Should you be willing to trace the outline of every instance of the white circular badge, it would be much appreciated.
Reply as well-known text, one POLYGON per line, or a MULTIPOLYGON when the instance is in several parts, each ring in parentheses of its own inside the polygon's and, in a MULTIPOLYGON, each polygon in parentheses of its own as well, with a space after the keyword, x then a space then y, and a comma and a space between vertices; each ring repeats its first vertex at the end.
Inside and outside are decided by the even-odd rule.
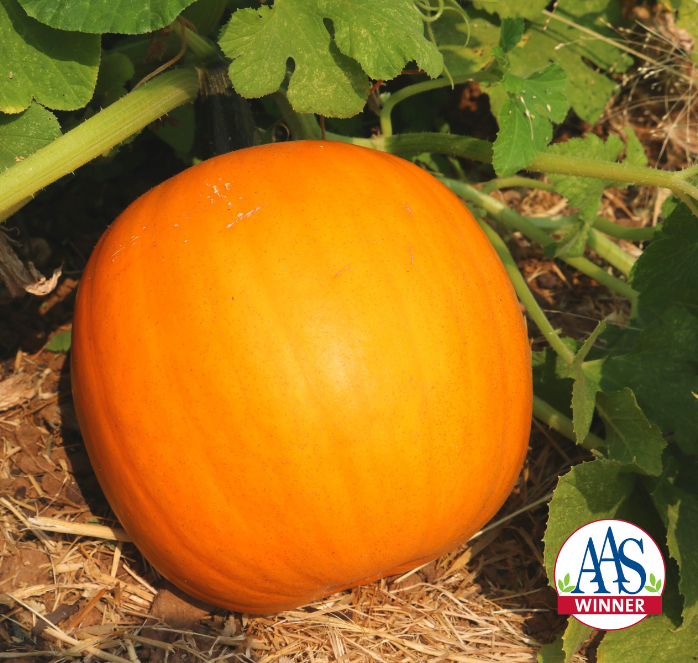
POLYGON ((582 623, 595 629, 618 630, 637 624, 650 614, 662 614, 661 599, 665 584, 665 564, 660 550, 655 542, 644 530, 629 522, 613 519, 606 519, 592 522, 578 529, 567 538, 557 555, 554 572, 555 585, 558 596, 558 613, 572 615, 582 623))

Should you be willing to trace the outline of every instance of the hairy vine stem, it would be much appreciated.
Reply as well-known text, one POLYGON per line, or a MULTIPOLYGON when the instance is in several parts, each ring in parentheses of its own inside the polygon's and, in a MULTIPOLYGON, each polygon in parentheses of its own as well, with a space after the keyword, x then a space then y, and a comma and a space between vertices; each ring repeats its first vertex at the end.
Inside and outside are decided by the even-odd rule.
MULTIPOLYGON (((546 402, 534 395, 533 398, 533 416, 572 441, 576 443, 576 436, 574 431, 573 422, 546 402)), ((588 433, 581 445, 588 450, 599 449, 606 446, 605 441, 592 433, 588 433)))
MULTIPOLYGON (((473 187, 458 181, 440 177, 439 179, 457 195, 472 202, 485 210, 489 216, 509 229, 521 232, 529 239, 543 246, 550 244, 553 240, 546 232, 527 219, 494 198, 473 187)), ((605 286, 635 303, 638 294, 631 286, 610 274, 601 267, 582 257, 572 257, 562 256, 561 259, 605 286)))
POLYGON ((495 82, 496 78, 487 76, 486 72, 479 72, 453 77, 452 79, 444 78, 439 78, 432 80, 422 81, 408 86, 392 94, 384 100, 380 115, 381 132, 384 137, 392 136, 392 123, 391 114, 394 107, 403 100, 429 90, 437 89, 467 82, 473 80, 484 82, 488 80, 495 82))
POLYGON ((18 208, 38 191, 125 140, 171 110, 196 98, 199 87, 199 77, 195 68, 183 68, 161 74, 138 89, 131 92, 26 159, 0 174, 0 220, 5 211, 18 208))
POLYGON ((520 300, 524 305, 529 315, 549 343, 568 365, 572 364, 575 355, 562 341, 560 337, 551 324, 538 304, 502 238, 485 222, 476 219, 488 238, 501 260, 520 300))
POLYGON ((550 192, 554 192, 555 188, 553 184, 525 177, 514 176, 505 178, 498 178, 482 184, 482 190, 486 193, 507 188, 523 187, 537 189, 550 192))
MULTIPOLYGON (((535 160, 525 169, 532 172, 551 173, 606 179, 638 185, 646 185, 667 188, 677 195, 698 200, 698 188, 683 177, 680 171, 673 172, 623 163, 609 162, 573 156, 548 153, 539 153, 535 160)), ((345 141, 398 155, 419 154, 425 152, 445 154, 451 156, 467 158, 491 164, 493 157, 493 144, 487 141, 464 136, 442 133, 418 133, 387 136, 378 136, 370 139, 350 138, 328 133, 328 139, 345 141)))

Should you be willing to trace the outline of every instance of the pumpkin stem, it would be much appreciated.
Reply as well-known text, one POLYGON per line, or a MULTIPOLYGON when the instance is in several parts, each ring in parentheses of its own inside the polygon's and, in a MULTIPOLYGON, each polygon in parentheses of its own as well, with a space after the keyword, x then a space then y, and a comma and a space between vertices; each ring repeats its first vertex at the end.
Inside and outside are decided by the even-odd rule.
POLYGON ((195 102, 195 113, 197 128, 197 156, 204 160, 230 152, 259 144, 260 140, 248 102, 234 90, 227 73, 227 64, 222 61, 216 61, 200 69, 200 93, 195 102))

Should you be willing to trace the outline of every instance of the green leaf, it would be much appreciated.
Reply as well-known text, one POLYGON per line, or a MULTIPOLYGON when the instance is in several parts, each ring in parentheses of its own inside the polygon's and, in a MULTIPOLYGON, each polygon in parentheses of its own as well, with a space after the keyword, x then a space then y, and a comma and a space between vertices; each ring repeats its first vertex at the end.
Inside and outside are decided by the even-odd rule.
POLYGON ((662 581, 660 578, 655 585, 656 591, 658 591, 661 589, 662 581))
POLYGON ((23 113, 11 115, 0 113, 0 171, 7 169, 50 143, 62 134, 57 119, 53 114, 36 103, 32 103, 23 113))
POLYGON ((553 643, 542 646, 537 655, 537 663, 566 663, 565 656, 562 646, 562 636, 558 635, 553 643))
POLYGON ((695 663, 694 658, 698 653, 698 622, 694 622, 689 628, 676 629, 676 625, 665 615, 651 615, 631 628, 607 632, 598 649, 597 656, 597 663, 695 663))
POLYGON ((204 36, 208 36, 219 29, 219 23, 229 4, 229 0, 197 0, 183 11, 182 16, 188 20, 196 27, 198 34, 204 36))
POLYGON ((582 624, 572 616, 570 616, 565 630, 562 634, 558 635, 554 643, 544 646, 540 651, 538 655, 538 663, 568 663, 586 640, 591 632, 591 628, 587 627, 582 624))
POLYGON ((616 517, 632 493, 635 483, 635 475, 623 472, 623 466, 618 463, 601 459, 574 466, 569 473, 560 478, 549 507, 549 519, 544 539, 545 547, 544 555, 545 565, 551 585, 554 579, 554 566, 557 554, 565 540, 578 528, 595 520, 616 517))
MULTIPOLYGON (((690 36, 695 40, 698 36, 698 5, 692 0, 667 0, 666 6, 678 11, 675 24, 680 30, 686 30, 690 36)), ((687 53, 694 62, 698 62, 698 53, 687 48, 687 53)))
POLYGON ((507 73, 502 80, 501 86, 509 93, 509 98, 504 104, 499 114, 500 131, 494 144, 493 165, 498 175, 505 177, 515 173, 529 165, 552 138, 552 126, 551 121, 560 122, 566 115, 568 104, 562 92, 566 82, 566 74, 559 66, 552 64, 524 79, 507 73))
POLYGON ((553 258, 562 256, 575 257, 579 257, 583 255, 589 235, 591 224, 581 221, 576 223, 572 229, 559 241, 552 242, 543 247, 543 252, 549 257, 553 258))
POLYGON ((518 17, 516 18, 505 18, 502 20, 500 37, 499 41, 499 45, 503 53, 506 53, 512 49, 520 42, 524 32, 525 24, 523 18, 518 17))
POLYGON ((531 19, 539 17, 542 11, 549 4, 548 0, 529 0, 525 2, 518 0, 499 0, 496 4, 488 2, 473 2, 474 8, 492 12, 496 12, 502 19, 519 17, 531 19))
POLYGON ((85 106, 91 99, 96 82, 100 56, 100 36, 75 33, 69 34, 46 26, 28 16, 16 0, 0 0, 0 111, 8 113, 18 113, 28 108, 33 98, 41 104, 55 110, 74 110, 85 106))
MULTIPOLYGON (((678 479, 683 469, 677 457, 670 457, 666 469, 652 495, 652 499, 667 527, 667 543, 671 557, 678 563, 680 576, 679 589, 684 598, 683 613, 684 627, 690 623, 698 624, 698 559, 698 497, 680 487, 678 479)), ((696 478, 691 472, 690 479, 695 483, 696 478)), ((661 584, 656 582, 655 586, 658 591, 661 584)))
POLYGON ((153 130, 157 136, 172 147, 178 154, 186 154, 191 150, 194 144, 195 136, 195 114, 193 105, 187 104, 179 107, 168 113, 168 120, 153 130))
POLYGON ((645 586, 645 589, 651 592, 657 592, 657 590, 652 586, 645 586))
POLYGON ((117 52, 112 52, 104 55, 101 62, 94 94, 102 108, 106 107, 127 93, 125 85, 134 75, 135 69, 131 60, 124 54, 117 52))
POLYGON ((498 45, 500 38, 500 27, 492 22, 492 19, 482 12, 473 12, 469 11, 469 25, 464 21, 462 17, 454 12, 445 12, 440 19, 431 25, 437 42, 444 58, 444 64, 448 69, 452 76, 461 76, 479 71, 492 60, 492 48, 498 45))
POLYGON ((596 394, 599 389, 598 381, 584 370, 583 363, 599 336, 606 329, 606 321, 602 319, 575 356, 569 375, 575 379, 572 397, 573 425, 578 445, 582 443, 589 432, 594 412, 596 394))
POLYGON ((58 353, 65 353, 70 349, 71 345, 72 331, 68 330, 54 335, 50 340, 45 347, 47 350, 58 353))
MULTIPOLYGON (((579 209, 579 217, 588 223, 593 223, 601 207, 601 197, 608 183, 604 180, 594 178, 578 177, 569 175, 552 174, 548 176, 554 184, 557 191, 567 199, 570 207, 579 209)), ((569 156, 577 156, 600 161, 615 161, 624 148, 622 141, 612 134, 605 142, 593 134, 588 134, 583 138, 573 138, 563 143, 556 143, 548 147, 546 151, 553 154, 569 156)))
POLYGON ((395 2, 391 0, 354 0, 350 3, 340 0, 292 0, 303 5, 314 7, 317 14, 333 21, 335 42, 342 53, 358 61, 371 79, 389 80, 400 74, 408 62, 413 61, 432 78, 439 76, 443 69, 443 57, 436 46, 424 37, 424 28, 421 16, 412 2, 395 2))
MULTIPOLYGON (((570 419, 572 416, 571 401, 574 382, 569 376, 569 365, 551 348, 546 348, 543 352, 532 352, 532 365, 534 393, 570 419)), ((576 341, 570 338, 562 338, 563 342, 573 353, 577 352, 579 345, 576 341)))
MULTIPOLYGON (((616 73, 621 73, 632 64, 632 59, 620 49, 607 42, 595 39, 575 28, 555 19, 542 15, 541 11, 548 3, 538 1, 529 3, 516 0, 500 0, 500 2, 483 4, 483 8, 497 12, 502 16, 524 16, 532 21, 524 37, 525 41, 523 48, 513 49, 509 54, 512 73, 524 77, 552 61, 556 62, 567 72, 568 84, 564 91, 568 101, 579 117, 591 124, 597 122, 617 84, 603 73, 611 69, 616 73)), ((611 40, 617 40, 617 35, 611 27, 621 20, 620 4, 606 0, 594 1, 560 0, 556 4, 554 14, 590 29, 611 40)))
POLYGON ((562 592, 563 590, 564 592, 564 585, 562 580, 558 580, 558 586, 562 592))
POLYGON ((154 31, 169 25, 193 0, 150 0, 146 2, 139 0, 127 0, 120 2, 113 2, 109 0, 19 0, 28 14, 43 23, 57 29, 90 33, 106 33, 140 34, 154 31))
MULTIPOLYGON (((504 177, 514 174, 528 165, 536 158, 540 148, 536 143, 532 121, 526 117, 524 105, 518 100, 509 98, 505 102, 499 114, 499 122, 500 128, 494 146, 493 164, 496 172, 499 176, 504 177)), ((548 137, 552 137, 552 127, 548 121, 547 125, 549 129, 548 137)))
MULTIPOLYGON (((551 257, 567 256, 572 257, 579 257, 583 255, 591 227, 602 205, 601 199, 604 189, 617 183, 606 180, 557 174, 548 175, 555 185, 557 191, 567 198, 569 206, 578 209, 581 222, 566 235, 562 240, 544 247, 544 252, 551 257)), ((592 133, 583 138, 573 138, 563 143, 558 143, 548 146, 547 151, 554 154, 583 157, 589 159, 614 162, 625 147, 617 136, 611 135, 605 142, 592 133)))
POLYGON ((567 79, 567 75, 559 65, 551 64, 540 70, 532 73, 526 79, 507 73, 502 81, 503 88, 508 92, 518 97, 523 98, 523 102, 531 114, 538 113, 556 123, 562 122, 565 118, 569 107, 567 100, 563 92, 567 79))
POLYGON ((579 650, 591 633, 592 629, 578 621, 574 616, 569 616, 567 627, 563 635, 563 650, 565 654, 565 663, 568 663, 579 650))
POLYGON ((570 579, 570 575, 571 574, 567 573, 564 578, 564 584, 565 586, 569 585, 570 579))
MULTIPOLYGON (((671 308, 664 312, 662 318, 655 321, 639 334, 634 343, 618 344, 612 355, 602 363, 599 369, 601 390, 607 394, 627 387, 632 390, 639 406, 649 421, 659 426, 664 434, 673 433, 681 449, 686 453, 698 453, 698 399, 694 395, 698 390, 698 363, 695 358, 698 345, 698 320, 683 309, 671 308)), ((624 336, 630 341, 635 337, 635 332, 628 330, 624 336)))
POLYGON ((694 315, 698 315, 698 224, 692 213, 684 203, 678 203, 666 217, 660 232, 635 263, 631 272, 631 284, 640 294, 639 300, 642 306, 658 313, 672 306, 679 306, 687 309, 694 315))
MULTIPOLYGON (((662 471, 662 453, 667 444, 659 428, 655 425, 649 423, 638 405, 632 390, 627 387, 619 391, 606 394, 600 392, 596 394, 596 405, 605 425, 606 433, 605 439, 608 447, 608 458, 626 465, 631 465, 642 474, 659 476, 662 471)), ((651 584, 655 584, 654 576, 650 576, 651 584)))
POLYGON ((624 131, 627 137, 626 152, 626 157, 623 162, 634 165, 643 167, 648 165, 648 159, 643 146, 637 137, 635 131, 630 127, 624 127, 623 131, 624 131))
POLYGON ((219 42, 225 54, 233 60, 229 73, 234 87, 242 96, 255 98, 277 91, 285 77, 287 60, 291 58, 295 65, 288 89, 288 98, 295 110, 302 113, 313 112, 333 117, 351 117, 362 110, 369 88, 367 76, 377 79, 392 79, 400 73, 406 63, 413 60, 432 77, 439 76, 443 67, 443 58, 434 45, 425 39, 422 18, 413 2, 395 2, 391 0, 356 0, 351 4, 336 0, 277 0, 272 8, 263 6, 258 9, 239 9, 222 32, 219 42), (332 21, 332 35, 325 23, 325 18, 332 21))

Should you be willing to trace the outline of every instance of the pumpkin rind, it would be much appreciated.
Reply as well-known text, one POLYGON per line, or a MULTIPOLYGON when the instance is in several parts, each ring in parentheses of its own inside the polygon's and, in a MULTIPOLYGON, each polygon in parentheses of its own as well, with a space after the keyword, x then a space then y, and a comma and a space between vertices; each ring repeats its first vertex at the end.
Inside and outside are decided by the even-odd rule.
POLYGON ((149 561, 168 579, 197 598, 234 610, 257 614, 295 607, 340 589, 409 568, 457 547, 495 514, 513 487, 527 449, 532 401, 530 354, 524 322, 513 289, 495 252, 465 206, 438 181, 409 162, 387 154, 342 143, 311 141, 259 146, 218 157, 186 170, 137 199, 108 229, 93 252, 80 283, 74 316, 71 372, 78 419, 96 474, 119 520, 149 561))

